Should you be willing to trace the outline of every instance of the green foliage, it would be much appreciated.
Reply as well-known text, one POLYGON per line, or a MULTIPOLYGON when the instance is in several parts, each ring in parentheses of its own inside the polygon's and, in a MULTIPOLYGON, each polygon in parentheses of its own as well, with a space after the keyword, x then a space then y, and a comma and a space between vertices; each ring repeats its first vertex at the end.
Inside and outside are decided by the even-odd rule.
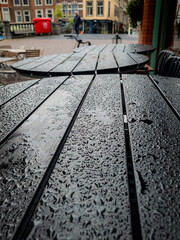
POLYGON ((62 5, 56 5, 56 6, 54 14, 56 18, 63 18, 63 16, 62 5))
POLYGON ((143 8, 144 0, 130 0, 127 5, 127 14, 129 15, 130 23, 133 28, 136 28, 138 24, 139 21, 142 21, 143 12, 143 8))

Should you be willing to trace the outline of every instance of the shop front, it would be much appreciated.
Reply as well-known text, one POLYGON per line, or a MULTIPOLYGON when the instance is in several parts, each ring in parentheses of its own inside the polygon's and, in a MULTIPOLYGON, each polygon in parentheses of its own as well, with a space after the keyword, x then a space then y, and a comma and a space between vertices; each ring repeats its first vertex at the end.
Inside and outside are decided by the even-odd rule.
POLYGON ((109 34, 107 33, 111 34, 112 32, 112 21, 106 20, 84 20, 84 33, 91 34, 109 34))

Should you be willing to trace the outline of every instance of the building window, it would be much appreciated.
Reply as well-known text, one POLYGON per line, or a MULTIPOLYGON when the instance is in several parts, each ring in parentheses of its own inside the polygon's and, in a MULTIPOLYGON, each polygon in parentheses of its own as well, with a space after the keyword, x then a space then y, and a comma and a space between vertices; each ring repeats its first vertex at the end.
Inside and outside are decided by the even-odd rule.
POLYGON ((69 14, 68 7, 68 5, 63 5, 62 9, 63 11, 63 15, 64 17, 69 14))
POLYGON ((46 5, 52 5, 53 4, 53 0, 46 0, 46 5))
POLYGON ((8 4, 8 0, 1 0, 0 3, 4 4, 8 4))
POLYGON ((108 3, 108 17, 110 17, 110 0, 108 3))
POLYGON ((46 16, 47 18, 51 18, 52 20, 53 21, 54 21, 53 10, 54 9, 46 9, 46 16))
POLYGON ((104 2, 102 1, 98 1, 97 4, 97 16, 103 16, 104 14, 104 2))
POLYGON ((41 6, 42 4, 42 0, 35 0, 35 5, 37 6, 41 6))
POLYGON ((14 0, 14 5, 16 6, 20 6, 20 0, 14 0))
POLYGON ((118 18, 119 14, 119 8, 116 6, 114 6, 114 16, 117 16, 118 18))
POLYGON ((86 15, 88 16, 92 16, 93 14, 93 2, 86 2, 86 15))
POLYGON ((35 10, 36 19, 37 18, 43 18, 43 10, 35 10))
POLYGON ((22 5, 25 6, 29 6, 29 0, 22 0, 22 5))
POLYGON ((16 22, 22 22, 22 15, 21 11, 15 11, 15 14, 16 22))
POLYGON ((3 6, 2 10, 3 20, 6 21, 10 21, 10 15, 9 8, 4 8, 3 6))
POLYGON ((75 12, 78 12, 78 5, 77 4, 73 4, 72 7, 72 17, 76 16, 75 15, 75 12))
POLYGON ((24 22, 30 22, 30 11, 26 10, 25 12, 24 10, 24 22))

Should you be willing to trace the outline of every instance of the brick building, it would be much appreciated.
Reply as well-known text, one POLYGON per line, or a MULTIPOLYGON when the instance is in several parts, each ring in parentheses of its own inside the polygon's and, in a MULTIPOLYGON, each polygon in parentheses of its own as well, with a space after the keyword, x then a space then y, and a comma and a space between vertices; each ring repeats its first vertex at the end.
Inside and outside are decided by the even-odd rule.
POLYGON ((38 17, 48 17, 52 18, 52 21, 54 21, 54 12, 56 5, 56 0, 0 0, 0 16, 3 21, 9 21, 12 23, 29 23, 33 21, 33 18, 38 17))
POLYGON ((82 19, 83 15, 83 1, 81 0, 56 0, 56 1, 58 5, 62 5, 62 7, 64 18, 66 18, 69 14, 69 16, 74 17, 75 15, 76 10, 82 19))

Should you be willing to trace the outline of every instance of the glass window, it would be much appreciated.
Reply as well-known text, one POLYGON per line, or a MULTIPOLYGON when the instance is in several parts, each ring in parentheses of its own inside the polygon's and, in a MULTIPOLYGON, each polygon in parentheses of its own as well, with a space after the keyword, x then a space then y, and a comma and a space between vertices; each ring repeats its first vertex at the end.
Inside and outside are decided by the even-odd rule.
POLYGON ((72 17, 76 16, 75 15, 75 12, 78 12, 78 5, 77 4, 73 4, 72 7, 72 17))
POLYGON ((108 3, 108 17, 110 17, 110 0, 108 3))
POLYGON ((51 18, 53 22, 54 20, 53 13, 53 9, 46 9, 46 16, 47 18, 51 18))
POLYGON ((62 7, 63 12, 63 16, 70 14, 69 13, 68 9, 68 5, 63 5, 63 9, 62 7))
POLYGON ((21 11, 15 11, 15 14, 16 22, 22 22, 22 16, 21 11))
POLYGON ((30 11, 24 11, 24 22, 30 22, 30 11))
POLYGON ((86 15, 88 16, 92 16, 93 14, 93 2, 86 2, 86 15))
POLYGON ((29 5, 29 0, 24 0, 22 1, 23 5, 29 5))
POLYGON ((114 6, 114 16, 117 16, 118 18, 119 14, 119 10, 117 6, 114 6))
POLYGON ((4 22, 5 21, 10 21, 10 15, 9 8, 2 8, 2 13, 4 22))
POLYGON ((104 2, 102 1, 98 1, 97 4, 97 16, 103 16, 104 14, 104 2))
POLYGON ((43 18, 43 10, 35 10, 36 19, 37 18, 43 18))
POLYGON ((37 6, 42 5, 42 0, 35 0, 35 5, 37 6))
POLYGON ((54 0, 46 0, 46 5, 52 5, 52 1, 54 0))
POLYGON ((18 5, 19 7, 20 3, 20 0, 14 0, 14 5, 18 5))
POLYGON ((5 4, 9 3, 8 2, 8 0, 1 0, 0 3, 5 4))

